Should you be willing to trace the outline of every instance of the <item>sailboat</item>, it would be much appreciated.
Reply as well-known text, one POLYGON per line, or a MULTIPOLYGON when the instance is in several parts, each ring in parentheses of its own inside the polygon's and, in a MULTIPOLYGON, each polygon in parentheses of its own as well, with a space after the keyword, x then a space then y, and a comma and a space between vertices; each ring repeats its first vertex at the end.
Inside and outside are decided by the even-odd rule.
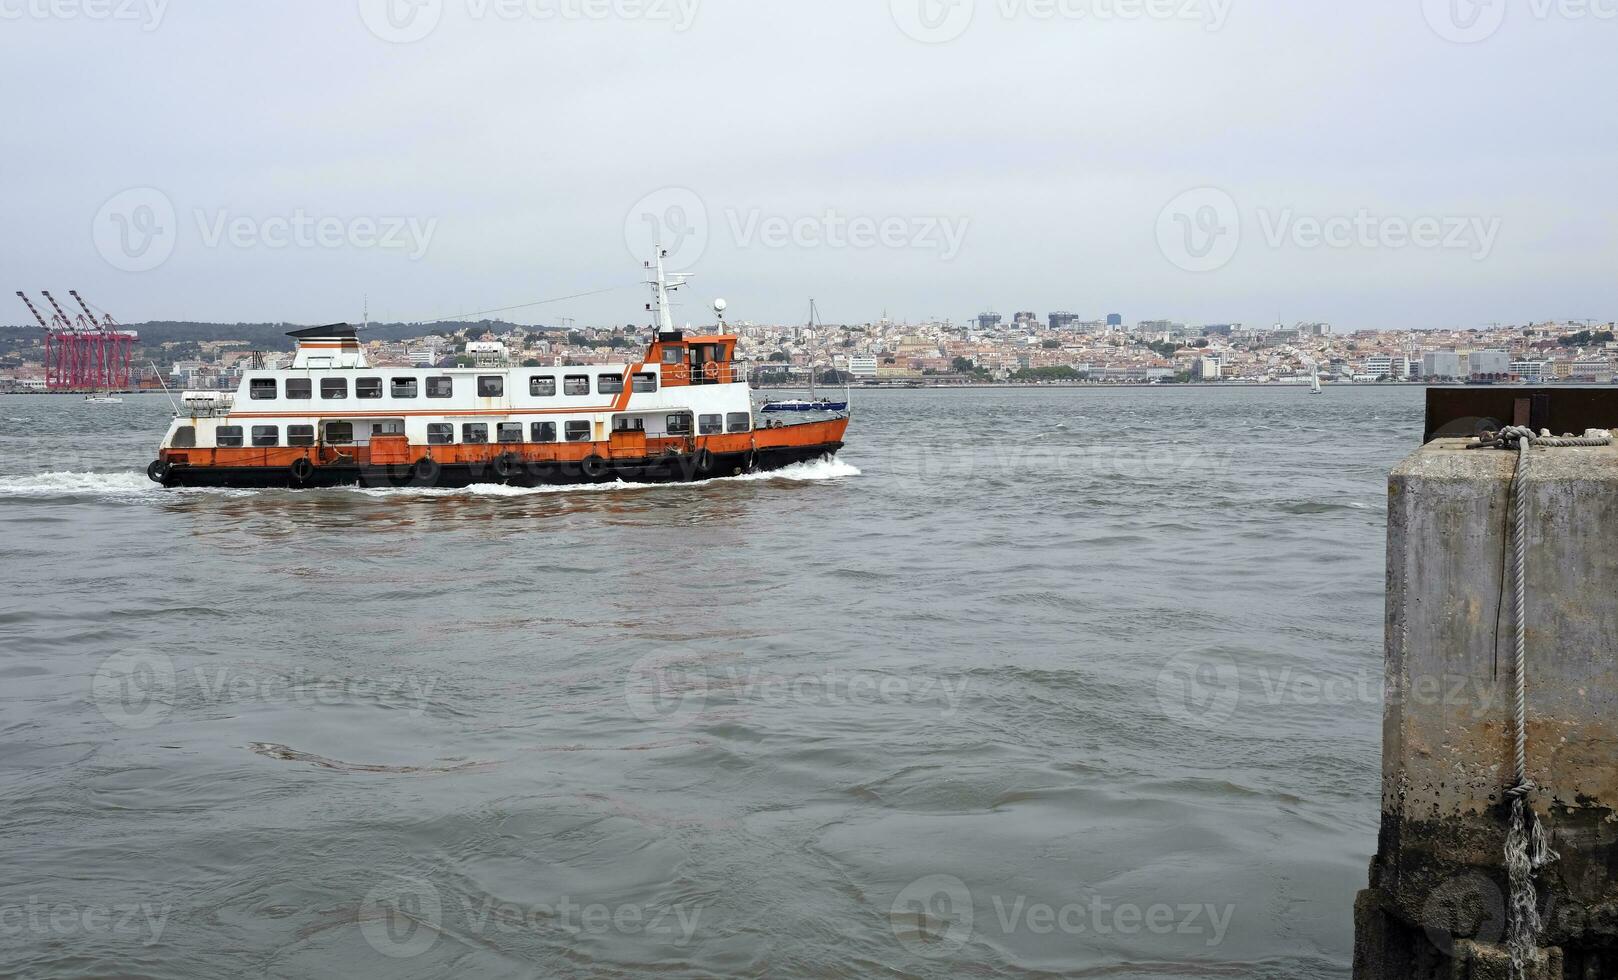
MULTIPOLYGON (((811 356, 809 392, 809 399, 792 399, 777 401, 768 401, 761 406, 761 412, 769 413, 780 412, 838 412, 847 411, 849 401, 835 401, 819 398, 816 389, 816 366, 811 356)), ((809 329, 814 329, 817 315, 815 301, 810 299, 809 329)))
POLYGON ((1321 394, 1322 390, 1317 369, 1311 373, 1311 394, 1321 394))

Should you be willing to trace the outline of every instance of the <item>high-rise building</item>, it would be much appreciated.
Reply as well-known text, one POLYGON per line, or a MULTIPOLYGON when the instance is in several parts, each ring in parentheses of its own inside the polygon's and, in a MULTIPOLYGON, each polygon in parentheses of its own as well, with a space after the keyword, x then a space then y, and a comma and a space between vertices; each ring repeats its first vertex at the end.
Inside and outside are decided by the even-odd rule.
POLYGON ((990 330, 1002 323, 1003 319, 1000 314, 991 312, 979 313, 976 319, 979 330, 990 330))
POLYGON ((1051 312, 1048 318, 1050 330, 1060 330, 1071 329, 1078 320, 1078 315, 1067 312, 1051 312))
POLYGON ((1106 318, 1106 324, 1109 328, 1122 326, 1123 320, 1122 315, 1117 313, 1109 313, 1106 318))

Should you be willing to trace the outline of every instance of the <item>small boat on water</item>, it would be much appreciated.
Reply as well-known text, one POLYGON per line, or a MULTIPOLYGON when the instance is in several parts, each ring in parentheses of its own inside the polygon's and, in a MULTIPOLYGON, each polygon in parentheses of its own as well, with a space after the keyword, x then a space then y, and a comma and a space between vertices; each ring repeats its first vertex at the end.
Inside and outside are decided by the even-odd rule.
POLYGON ((89 394, 85 396, 84 402, 90 404, 121 404, 124 399, 107 393, 100 395, 89 394))
POLYGON ((246 371, 236 392, 187 391, 147 473, 162 486, 310 488, 342 485, 444 487, 489 483, 524 486, 614 482, 683 482, 779 468, 832 455, 842 448, 848 415, 768 426, 755 424, 750 386, 734 358, 737 337, 723 332, 723 302, 716 303, 722 332, 691 336, 673 327, 668 293, 685 285, 685 275, 665 276, 661 246, 649 268, 658 323, 643 359, 622 365, 515 367, 496 344, 479 344, 480 365, 449 368, 374 367, 367 362, 354 327, 343 323, 294 331, 297 349, 290 369, 246 371))
MULTIPOLYGON (((847 400, 835 401, 818 397, 816 390, 816 364, 810 363, 809 399, 790 399, 764 402, 760 410, 765 413, 794 412, 845 412, 849 404, 847 400)), ((811 332, 816 324, 817 311, 815 301, 811 298, 808 328, 811 332)))

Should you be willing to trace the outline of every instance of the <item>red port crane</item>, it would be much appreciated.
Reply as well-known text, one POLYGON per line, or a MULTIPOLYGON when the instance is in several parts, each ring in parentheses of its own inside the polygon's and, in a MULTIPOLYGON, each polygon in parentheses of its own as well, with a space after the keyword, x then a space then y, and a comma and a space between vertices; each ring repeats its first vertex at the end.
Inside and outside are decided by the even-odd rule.
POLYGON ((138 340, 138 332, 121 329, 109 314, 99 324, 89 306, 74 289, 69 292, 85 313, 72 320, 47 290, 42 292, 56 312, 49 323, 22 291, 16 292, 45 331, 45 362, 47 390, 103 390, 131 388, 133 347, 138 340))

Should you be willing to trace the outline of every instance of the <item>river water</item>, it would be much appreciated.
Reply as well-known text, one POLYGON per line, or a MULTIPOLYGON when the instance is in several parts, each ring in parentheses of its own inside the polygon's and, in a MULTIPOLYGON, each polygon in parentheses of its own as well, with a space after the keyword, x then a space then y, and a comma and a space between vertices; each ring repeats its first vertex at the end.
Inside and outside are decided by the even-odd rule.
POLYGON ((162 491, 142 475, 170 410, 160 394, 100 407, 50 396, 0 397, 0 789, 8 871, 0 880, 0 974, 36 976, 888 976, 1347 977, 1352 903, 1374 847, 1378 805, 1385 472, 1420 441, 1420 390, 1366 386, 1328 390, 1209 388, 857 392, 849 445, 838 460, 696 486, 525 491, 162 491))

